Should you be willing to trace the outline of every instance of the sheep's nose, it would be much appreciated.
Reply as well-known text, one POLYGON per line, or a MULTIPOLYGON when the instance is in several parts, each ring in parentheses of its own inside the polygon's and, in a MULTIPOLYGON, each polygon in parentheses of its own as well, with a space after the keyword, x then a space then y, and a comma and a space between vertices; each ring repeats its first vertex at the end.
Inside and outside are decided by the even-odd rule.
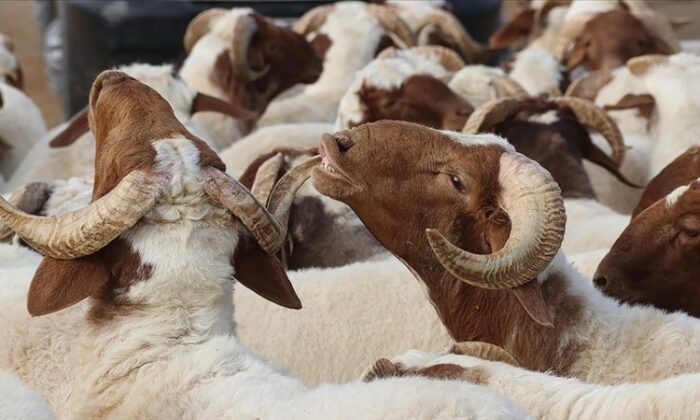
POLYGON ((605 290, 608 286, 609 282, 607 277, 603 275, 596 275, 596 277, 594 277, 593 282, 596 287, 601 290, 605 290))
POLYGON ((334 140, 338 146, 339 150, 341 153, 345 152, 354 146, 354 142, 351 137, 349 131, 345 130, 344 131, 340 131, 334 134, 333 137, 334 140))

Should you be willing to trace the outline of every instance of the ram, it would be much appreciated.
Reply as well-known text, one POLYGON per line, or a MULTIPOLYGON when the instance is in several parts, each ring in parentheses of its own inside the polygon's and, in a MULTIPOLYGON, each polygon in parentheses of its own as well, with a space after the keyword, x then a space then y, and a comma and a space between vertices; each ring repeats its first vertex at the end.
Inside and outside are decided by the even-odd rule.
POLYGON ((555 181, 538 164, 515 152, 513 146, 493 134, 469 135, 435 130, 410 123, 385 121, 365 125, 322 138, 321 152, 325 165, 313 172, 313 184, 319 192, 349 205, 378 240, 407 265, 425 287, 431 302, 452 337, 459 342, 480 340, 503 348, 517 359, 523 367, 595 383, 612 384, 658 380, 700 370, 700 361, 695 350, 700 343, 700 320, 679 313, 669 314, 652 307, 629 307, 603 295, 575 272, 559 251, 566 222, 563 198, 555 181))
POLYGON ((465 133, 492 132, 502 135, 521 153, 536 161, 549 171, 561 189, 567 214, 567 232, 561 249, 568 255, 610 247, 627 224, 629 218, 598 202, 592 185, 583 165, 584 159, 605 169, 609 175, 627 182, 617 168, 624 157, 625 147, 622 137, 614 122, 603 111, 592 103, 581 99, 564 97, 560 98, 529 98, 525 99, 507 98, 489 102, 478 108, 472 115, 464 128, 465 133), (601 133, 613 151, 611 158, 591 142, 588 128, 601 133))
POLYGON ((213 151, 179 124, 167 102, 156 92, 121 72, 109 71, 98 76, 91 91, 89 116, 98 146, 93 202, 85 208, 53 218, 29 216, 0 200, 1 216, 23 239, 46 255, 37 269, 28 292, 28 310, 33 316, 47 315, 91 297, 81 322, 72 326, 79 332, 69 358, 55 363, 73 368, 69 376, 52 378, 69 391, 65 401, 54 408, 59 417, 177 417, 278 418, 339 417, 350 412, 360 417, 415 416, 518 418, 528 416, 513 403, 474 385, 410 378, 344 385, 327 385, 311 390, 294 378, 282 374, 240 344, 234 331, 232 289, 235 278, 266 298, 288 307, 298 308, 302 305, 274 255, 282 244, 290 198, 315 161, 308 162, 276 184, 266 210, 249 191, 223 173, 225 167, 213 151))
POLYGON ((676 159, 650 181, 634 213, 633 218, 601 262, 593 280, 596 286, 605 293, 619 300, 633 304, 650 304, 669 311, 682 310, 694 316, 700 316, 700 297, 698 293, 698 268, 697 255, 700 226, 700 196, 698 192, 700 188, 700 150, 697 146, 690 149, 676 159))

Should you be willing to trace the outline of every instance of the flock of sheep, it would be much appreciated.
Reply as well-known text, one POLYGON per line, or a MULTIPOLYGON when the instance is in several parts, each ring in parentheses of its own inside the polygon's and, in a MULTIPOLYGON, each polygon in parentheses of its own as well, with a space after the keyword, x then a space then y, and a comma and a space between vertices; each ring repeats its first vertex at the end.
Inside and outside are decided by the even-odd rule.
POLYGON ((181 65, 130 64, 99 74, 93 84, 86 109, 48 132, 36 105, 23 93, 23 76, 9 37, 0 35, 0 170, 3 195, 0 208, 0 418, 217 418, 260 419, 451 418, 700 419, 700 223, 700 56, 683 51, 673 29, 681 23, 652 11, 642 0, 536 0, 521 3, 514 17, 491 36, 488 47, 473 40, 441 0, 431 1, 342 2, 314 7, 288 29, 248 8, 206 10, 191 21, 183 41, 187 57, 181 65), (506 48, 514 52, 497 67, 482 64, 506 48))

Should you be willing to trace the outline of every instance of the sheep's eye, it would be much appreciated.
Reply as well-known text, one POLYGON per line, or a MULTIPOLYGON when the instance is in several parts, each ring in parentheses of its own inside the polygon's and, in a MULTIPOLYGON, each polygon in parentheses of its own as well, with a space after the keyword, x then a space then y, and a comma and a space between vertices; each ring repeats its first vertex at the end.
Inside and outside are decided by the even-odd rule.
POLYGON ((450 179, 451 182, 455 189, 462 193, 466 191, 466 189, 463 184, 457 176, 453 175, 449 175, 450 179))
POLYGON ((688 238, 695 238, 699 236, 700 234, 700 232, 699 231, 684 229, 682 232, 683 235, 688 238))

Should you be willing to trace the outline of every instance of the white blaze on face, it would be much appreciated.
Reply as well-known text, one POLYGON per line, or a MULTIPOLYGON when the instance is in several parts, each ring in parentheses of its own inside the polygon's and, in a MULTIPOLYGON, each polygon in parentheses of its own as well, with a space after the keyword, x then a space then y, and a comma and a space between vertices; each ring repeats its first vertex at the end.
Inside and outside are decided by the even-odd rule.
MULTIPOLYGON (((678 187, 666 196, 666 205, 670 208, 674 206, 678 201, 690 188, 690 184, 678 187)), ((700 181, 700 177, 697 180, 692 182, 696 182, 700 181)))
POLYGON ((489 133, 479 134, 465 134, 457 132, 445 130, 438 130, 443 134, 447 136, 457 143, 461 144, 468 147, 495 145, 500 146, 504 152, 515 152, 515 148, 503 138, 497 135, 489 133))

